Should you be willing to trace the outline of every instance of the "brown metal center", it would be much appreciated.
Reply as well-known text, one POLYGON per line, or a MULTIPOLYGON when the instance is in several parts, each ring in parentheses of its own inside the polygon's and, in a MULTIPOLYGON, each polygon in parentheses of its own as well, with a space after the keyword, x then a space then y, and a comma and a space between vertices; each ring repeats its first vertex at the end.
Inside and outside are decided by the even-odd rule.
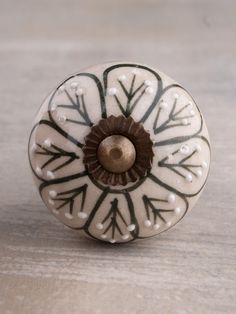
POLYGON ((99 183, 102 183, 111 186, 125 186, 129 183, 134 182, 146 176, 151 169, 154 154, 152 149, 153 145, 149 132, 145 130, 143 124, 135 121, 131 116, 127 118, 122 115, 116 117, 112 115, 105 119, 101 119, 97 124, 92 126, 89 134, 85 137, 83 149, 84 155, 83 161, 89 174, 99 183))
POLYGON ((111 135, 103 140, 99 145, 97 153, 98 160, 105 169, 113 173, 121 173, 126 171, 130 169, 133 165, 135 161, 136 157, 136 152, 135 148, 133 144, 127 137, 120 135, 111 135))

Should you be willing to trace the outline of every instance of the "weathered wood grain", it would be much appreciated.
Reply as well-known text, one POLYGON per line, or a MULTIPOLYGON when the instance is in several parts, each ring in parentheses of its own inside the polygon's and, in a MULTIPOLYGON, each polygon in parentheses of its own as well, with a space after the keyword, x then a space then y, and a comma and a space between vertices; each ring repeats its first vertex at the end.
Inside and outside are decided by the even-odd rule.
POLYGON ((236 313, 236 252, 235 248, 236 226, 236 177, 235 173, 236 155, 236 107, 235 102, 236 80, 236 21, 235 16, 236 4, 234 0, 196 1, 192 0, 98 1, 62 1, 0 0, 0 141, 1 145, 0 160, 0 314, 83 313, 121 314, 126 313, 169 313, 173 314, 200 313, 236 313), (105 61, 122 59, 147 63, 164 71, 181 83, 194 95, 206 119, 209 129, 213 148, 211 174, 205 191, 197 205, 187 217, 171 231, 149 240, 121 246, 103 245, 80 237, 76 232, 64 227, 52 217, 42 203, 32 182, 27 159, 27 141, 33 117, 44 97, 65 76, 91 64, 105 61))

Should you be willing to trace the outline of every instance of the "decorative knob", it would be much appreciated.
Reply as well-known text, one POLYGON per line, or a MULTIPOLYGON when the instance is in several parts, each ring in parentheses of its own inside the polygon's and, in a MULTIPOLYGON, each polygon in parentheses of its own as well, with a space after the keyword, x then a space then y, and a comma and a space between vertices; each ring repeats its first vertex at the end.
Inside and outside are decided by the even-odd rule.
POLYGON ((201 114, 192 97, 178 84, 162 73, 143 65, 128 63, 111 63, 96 66, 72 76, 63 81, 45 100, 36 117, 29 141, 29 158, 32 171, 42 199, 51 212, 61 221, 68 226, 78 230, 93 238, 113 243, 146 238, 164 231, 175 225, 192 208, 206 183, 210 162, 210 147, 207 129, 201 114))

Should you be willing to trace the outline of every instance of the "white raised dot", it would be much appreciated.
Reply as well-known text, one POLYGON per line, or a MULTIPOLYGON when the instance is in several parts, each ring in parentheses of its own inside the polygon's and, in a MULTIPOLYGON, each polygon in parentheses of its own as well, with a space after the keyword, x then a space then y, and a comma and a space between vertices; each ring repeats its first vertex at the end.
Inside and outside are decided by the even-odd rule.
POLYGON ((193 178, 191 174, 189 172, 185 177, 186 181, 191 182, 192 182, 193 178))
POLYGON ((46 174, 49 179, 54 179, 55 177, 54 173, 51 171, 47 171, 47 173, 46 174))
POLYGON ((127 230, 131 232, 131 231, 135 230, 136 227, 135 224, 131 224, 127 226, 127 230))
POLYGON ((37 147, 36 143, 33 143, 31 147, 31 152, 34 153, 36 152, 37 148, 37 147))
POLYGON ((173 95, 175 99, 178 99, 179 98, 179 94, 176 93, 173 95))
POLYGON ((153 88, 149 86, 149 88, 148 86, 145 90, 145 93, 149 94, 153 94, 154 90, 153 88))
POLYGON ((171 193, 170 193, 167 198, 168 202, 170 203, 174 203, 176 199, 176 198, 175 194, 171 193))
POLYGON ((66 121, 67 119, 65 115, 60 116, 58 118, 58 122, 63 125, 66 121))
POLYGON ((36 167, 36 170, 35 168, 36 173, 38 176, 42 176, 42 169, 40 167, 36 167))
POLYGON ((197 176, 200 177, 202 176, 202 171, 203 170, 199 169, 197 171, 197 176))
POLYGON ((97 223, 96 226, 96 227, 98 230, 102 230, 104 227, 105 226, 101 223, 97 223))
POLYGON ((181 212, 181 208, 180 207, 176 207, 174 210, 175 213, 178 214, 181 212))
POLYGON ((113 96, 117 94, 117 88, 113 87, 108 89, 108 94, 109 96, 113 96))
POLYGON ((195 111, 194 110, 190 110, 190 114, 191 116, 195 116, 195 111))
POLYGON ((83 95, 84 94, 84 90, 82 88, 78 88, 76 91, 76 95, 79 96, 83 95))
POLYGON ((200 144, 196 143, 195 146, 195 150, 196 148, 197 152, 201 152, 202 148, 201 148, 200 144))
POLYGON ((53 209, 52 210, 53 214, 58 215, 59 214, 59 210, 53 209))
POLYGON ((78 212, 78 217, 82 219, 86 219, 88 217, 87 213, 83 212, 78 212))
POLYGON ((52 143, 50 139, 49 138, 47 139, 43 142, 43 147, 44 147, 48 148, 51 147, 52 143))
POLYGON ((171 221, 168 221, 166 224, 167 227, 170 227, 172 225, 171 221))
POLYGON ((139 71, 137 69, 133 69, 132 72, 132 74, 138 75, 139 73, 139 71))
POLYGON ((161 101, 160 103, 160 107, 161 109, 165 109, 169 106, 168 105, 165 101, 161 101))
POLYGON ((206 169, 208 165, 207 162, 203 161, 202 163, 202 167, 206 169))
POLYGON ((55 198, 57 196, 57 192, 54 190, 50 190, 49 192, 49 196, 53 198, 55 198))
POLYGON ((100 236, 102 239, 106 239, 107 237, 107 235, 106 234, 103 234, 100 236))
POLYGON ((123 234, 121 238, 124 240, 127 240, 129 238, 129 234, 124 234, 124 236, 123 234))
POLYGON ((193 104, 192 100, 191 102, 190 100, 188 104, 191 109, 193 105, 193 104))
POLYGON ((66 213, 64 214, 66 218, 72 220, 73 218, 73 217, 70 213, 66 213))
POLYGON ((110 241, 109 242, 113 244, 114 243, 116 243, 116 240, 114 239, 110 239, 110 241))
POLYGON ((188 124, 188 120, 185 118, 181 120, 182 125, 187 125, 188 124))
POLYGON ((120 75, 118 79, 120 81, 125 81, 126 80, 126 76, 124 75, 120 75))
POLYGON ((174 160, 174 158, 172 154, 169 154, 167 157, 168 161, 170 162, 174 160))
POLYGON ((52 104, 50 109, 53 113, 57 108, 57 104, 52 104))
POLYGON ((56 203, 51 199, 48 200, 48 201, 50 205, 54 205, 56 203))
POLYGON ((144 223, 145 227, 150 227, 152 224, 150 220, 145 220, 144 223))
POLYGON ((153 85, 151 84, 153 83, 149 80, 145 80, 144 83, 144 85, 149 86, 153 85))
POLYGON ((186 144, 185 144, 181 146, 179 151, 180 151, 181 154, 185 155, 189 154, 190 150, 190 147, 186 144))
POLYGON ((153 225, 153 229, 156 230, 158 230, 160 227, 160 225, 156 223, 156 224, 153 225))
POLYGON ((73 82, 70 84, 70 88, 73 90, 76 90, 78 87, 78 83, 77 82, 73 82))
POLYGON ((65 91, 65 87, 66 86, 62 85, 58 88, 57 92, 58 90, 58 94, 59 94, 65 91))

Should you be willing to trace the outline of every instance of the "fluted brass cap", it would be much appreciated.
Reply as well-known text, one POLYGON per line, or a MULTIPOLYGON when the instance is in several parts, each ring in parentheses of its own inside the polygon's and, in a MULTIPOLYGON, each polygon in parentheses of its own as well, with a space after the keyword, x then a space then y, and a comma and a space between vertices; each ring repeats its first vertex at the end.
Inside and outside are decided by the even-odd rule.
POLYGON ((97 180, 105 184, 112 185, 125 185, 129 182, 134 182, 143 177, 144 177, 151 168, 152 164, 153 153, 152 148, 153 144, 148 133, 144 128, 142 124, 134 121, 131 117, 118 116, 118 117, 111 116, 106 119, 101 119, 98 124, 92 127, 90 132, 85 139, 85 144, 83 148, 84 156, 84 162, 90 174, 97 180))

